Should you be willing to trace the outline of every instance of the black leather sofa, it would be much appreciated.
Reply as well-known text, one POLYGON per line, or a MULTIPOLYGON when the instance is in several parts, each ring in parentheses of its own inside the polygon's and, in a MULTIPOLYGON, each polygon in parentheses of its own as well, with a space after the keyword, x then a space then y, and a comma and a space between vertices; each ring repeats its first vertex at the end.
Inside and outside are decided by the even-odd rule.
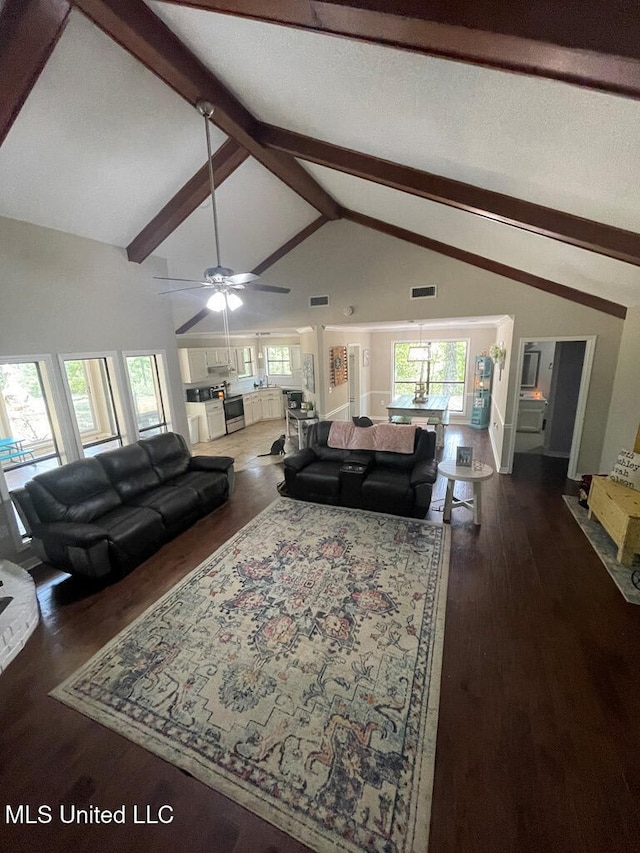
POLYGON ((321 421, 310 425, 307 434, 307 447, 296 453, 285 457, 284 464, 286 489, 289 496, 302 500, 320 503, 347 506, 405 516, 421 518, 425 517, 430 505, 432 488, 437 476, 437 462, 435 458, 436 433, 416 428, 414 450, 411 454, 375 450, 371 451, 342 449, 327 446, 332 421, 321 421))
POLYGON ((11 494, 37 555, 44 562, 69 573, 94 578, 120 577, 147 558, 169 540, 226 501, 233 491, 234 481, 233 457, 192 456, 184 438, 179 434, 169 432, 44 472, 11 494))

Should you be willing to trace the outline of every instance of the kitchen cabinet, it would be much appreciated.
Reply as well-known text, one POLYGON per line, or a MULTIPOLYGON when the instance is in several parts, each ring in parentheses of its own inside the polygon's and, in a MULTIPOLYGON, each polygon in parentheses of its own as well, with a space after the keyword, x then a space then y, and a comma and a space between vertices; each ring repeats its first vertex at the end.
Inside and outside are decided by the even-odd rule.
POLYGON ((226 366, 231 365, 235 366, 234 361, 234 356, 233 347, 230 353, 226 347, 217 347, 213 348, 205 348, 207 367, 213 367, 226 366))
POLYGON ((284 415, 283 400, 284 396, 279 389, 275 391, 267 391, 257 392, 261 399, 262 409, 262 420, 275 419, 281 419, 284 415))
POLYGON ((283 399, 284 397, 280 389, 267 390, 263 390, 243 395, 243 401, 245 417, 245 426, 263 420, 278 419, 282 419, 284 415, 283 399))
POLYGON ((262 420, 262 400, 257 392, 243 395, 243 401, 245 420, 245 425, 247 426, 258 421, 262 420))
POLYGON ((200 403, 187 403, 186 406, 187 415, 197 415, 199 419, 199 431, 200 441, 209 441, 222 436, 226 434, 226 427, 223 400, 217 399, 200 403))
POLYGON ((209 378, 206 351, 202 348, 178 348, 179 363, 183 382, 188 384, 203 381, 207 382, 209 378))

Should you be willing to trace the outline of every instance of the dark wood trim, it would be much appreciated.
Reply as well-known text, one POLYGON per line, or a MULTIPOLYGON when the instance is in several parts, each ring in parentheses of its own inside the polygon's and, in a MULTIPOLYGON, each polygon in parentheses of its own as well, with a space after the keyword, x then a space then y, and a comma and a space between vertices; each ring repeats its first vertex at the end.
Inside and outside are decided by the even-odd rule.
POLYGON ((205 307, 175 330, 176 335, 184 334, 203 319, 208 316, 211 312, 205 307))
POLYGON ((261 124, 257 137, 266 145, 300 158, 405 192, 528 231, 635 265, 640 265, 640 234, 628 231, 465 183, 399 164, 266 124, 261 124))
POLYGON ((253 157, 320 212, 331 219, 339 218, 339 206, 331 197, 293 157, 265 149, 255 138, 256 121, 252 115, 218 79, 198 60, 178 38, 141 0, 74 0, 74 4, 102 30, 192 105, 203 99, 210 101, 215 107, 212 122, 248 151, 253 157))
POLYGON ((0 100, 0 145, 2 144, 65 28, 70 10, 70 4, 64 0, 5 0, 0 6, 0 79, 2 83, 2 96, 0 100))
POLYGON ((343 209, 343 218, 385 234, 485 270, 582 305, 622 319, 626 318, 627 310, 625 306, 575 289, 458 248, 351 210, 343 209))
POLYGON ((385 45, 476 65, 543 77, 640 99, 640 6, 634 0, 602 6, 589 0, 576 0, 571 4, 542 0, 532 4, 527 0, 497 3, 493 0, 471 4, 466 0, 437 0, 428 4, 420 0, 329 0, 322 2, 303 0, 281 0, 274 2, 259 0, 169 0, 172 4, 187 6, 385 45))
MULTIPOLYGON (((141 264, 210 194, 208 166, 206 162, 198 171, 176 194, 134 239, 127 248, 128 260, 141 264)), ((215 188, 219 187, 248 157, 248 152, 234 140, 228 139, 212 156, 215 188)))
MULTIPOLYGON (((260 275, 267 269, 281 259, 326 223, 329 219, 324 216, 320 216, 303 229, 255 267, 252 271, 255 275, 260 275)), ((177 335, 185 333, 207 316, 210 312, 206 308, 201 310, 176 330, 177 335)))
POLYGON ((324 216, 320 216, 299 232, 293 237, 254 268, 252 272, 257 275, 261 275, 266 270, 282 258, 319 229, 329 220, 324 216))

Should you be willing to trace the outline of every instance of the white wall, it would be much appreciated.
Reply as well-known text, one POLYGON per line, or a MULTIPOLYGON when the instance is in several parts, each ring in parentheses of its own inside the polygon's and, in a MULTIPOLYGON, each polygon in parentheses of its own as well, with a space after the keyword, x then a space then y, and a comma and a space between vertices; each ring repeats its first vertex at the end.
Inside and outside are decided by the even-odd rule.
MULTIPOLYGON (((50 356, 55 380, 62 388, 58 354, 135 351, 150 350, 166 353, 172 423, 172 428, 188 437, 188 432, 170 303, 158 294, 150 276, 166 274, 165 265, 156 259, 141 266, 128 263, 124 250, 101 243, 5 218, 0 218, 0 267, 2 279, 2 299, 0 319, 0 357, 29 356, 50 356)), ((6 490, 1 496, 0 533, 6 529, 10 511, 6 490)), ((0 555, 10 559, 15 556, 12 539, 0 535, 0 555)))
POLYGON ((629 309, 623 331, 610 407, 606 421, 606 433, 604 450, 599 470, 602 473, 610 473, 618 452, 621 448, 632 449, 640 423, 640 382, 639 377, 640 355, 640 306, 629 309))
MULTIPOLYGON (((394 343, 404 341, 420 341, 420 332, 417 326, 413 330, 383 331, 371 332, 372 369, 371 416, 375 418, 387 418, 386 406, 390 403, 393 381, 393 353, 394 343)), ((474 374, 473 360, 476 355, 487 353, 490 346, 496 339, 496 330, 494 326, 475 326, 473 327, 449 327, 441 329, 423 329, 423 340, 468 340, 468 356, 467 379, 465 391, 465 407, 463 413, 450 415, 452 422, 469 422, 471 413, 474 374)))
MULTIPOLYGON (((256 323, 252 328, 268 328, 271 322, 280 327, 312 324, 337 325, 344 321, 343 306, 355 307, 349 323, 363 323, 387 320, 418 320, 495 315, 513 316, 513 341, 508 353, 502 381, 507 383, 507 397, 504 403, 504 424, 491 425, 493 446, 502 448, 501 466, 506 466, 519 395, 520 377, 516 376, 518 359, 510 357, 513 350, 518 351, 521 341, 564 336, 586 337, 598 335, 578 463, 579 470, 586 472, 598 470, 605 446, 603 421, 609 408, 624 320, 570 301, 343 220, 329 223, 268 270, 270 279, 293 289, 290 295, 269 301, 267 293, 263 315, 257 310, 243 318, 234 318, 234 322, 256 323), (438 284, 438 298, 426 300, 409 300, 409 287, 423 284, 438 284), (307 300, 311 294, 327 294, 331 297, 329 307, 309 309, 307 300)), ((634 348, 640 362, 640 342, 634 348)))

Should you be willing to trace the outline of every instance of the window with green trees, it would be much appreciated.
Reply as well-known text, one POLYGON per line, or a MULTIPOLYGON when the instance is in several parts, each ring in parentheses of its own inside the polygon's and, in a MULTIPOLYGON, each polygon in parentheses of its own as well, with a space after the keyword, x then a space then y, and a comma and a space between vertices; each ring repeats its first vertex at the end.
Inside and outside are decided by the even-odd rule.
POLYGON ((292 373, 291 362, 291 354, 289 346, 266 346, 266 356, 267 364, 266 371, 268 375, 287 375, 292 373))
POLYGON ((133 399, 138 432, 146 436, 158 434, 167 431, 166 409, 163 397, 159 363, 157 354, 145 355, 127 356, 126 361, 128 376, 133 399))
POLYGON ((83 449, 87 455, 119 447, 123 444, 117 415, 111 374, 107 357, 85 359, 67 359, 64 363, 74 413, 83 449), (92 452, 86 453, 92 448, 97 448, 92 452))
POLYGON ((414 394, 416 382, 425 382, 428 395, 446 395, 450 396, 449 411, 462 412, 464 408, 464 394, 468 345, 468 341, 440 341, 422 342, 422 347, 430 344, 431 360, 422 362, 413 362, 408 360, 409 348, 421 345, 416 340, 394 343, 394 396, 405 394, 414 394))

